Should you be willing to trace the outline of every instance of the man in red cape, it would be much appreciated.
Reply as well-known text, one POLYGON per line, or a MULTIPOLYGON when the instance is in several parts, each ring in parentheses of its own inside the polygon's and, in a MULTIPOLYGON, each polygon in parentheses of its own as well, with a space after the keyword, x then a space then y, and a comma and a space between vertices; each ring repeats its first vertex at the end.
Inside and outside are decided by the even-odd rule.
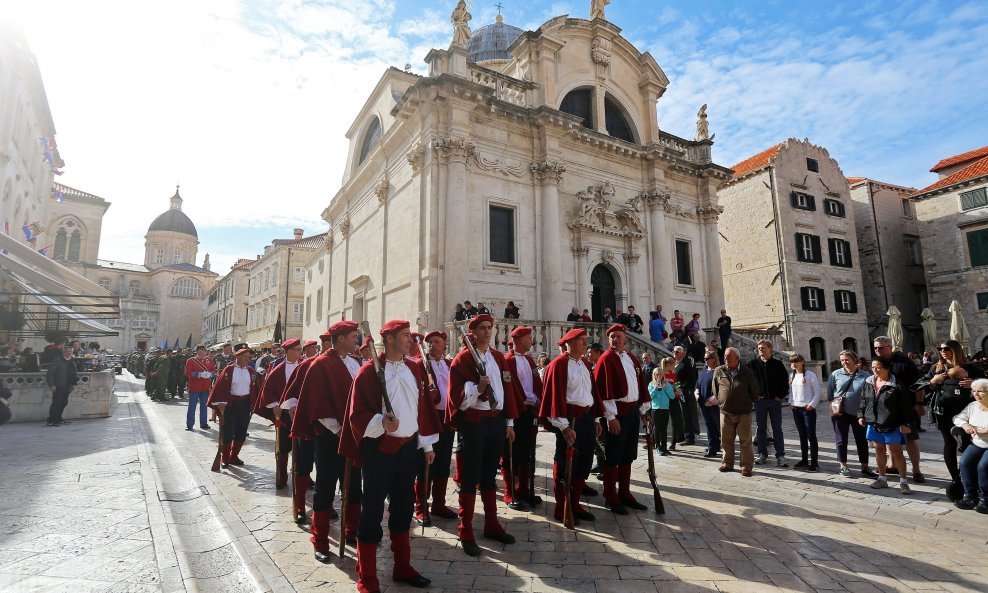
POLYGON ((414 481, 420 465, 419 449, 423 450, 427 464, 434 460, 433 445, 438 439, 440 424, 432 399, 427 392, 424 373, 419 366, 408 363, 406 357, 412 344, 408 321, 392 320, 383 325, 380 332, 384 342, 384 353, 379 359, 392 412, 387 412, 381 380, 372 363, 365 364, 357 374, 347 403, 346 418, 340 438, 340 452, 361 465, 364 483, 363 504, 357 533, 358 577, 357 589, 361 593, 372 593, 380 590, 376 567, 377 548, 383 536, 382 523, 385 499, 389 500, 389 528, 393 557, 393 581, 417 587, 428 587, 431 582, 411 566, 409 532, 414 506, 414 481))
POLYGON ((565 492, 560 480, 565 479, 565 467, 567 455, 574 455, 570 488, 570 503, 575 520, 593 521, 595 517, 580 505, 580 497, 593 462, 594 440, 603 429, 594 419, 604 414, 594 386, 590 362, 583 359, 587 348, 587 332, 582 329, 571 329, 556 343, 566 353, 553 359, 546 367, 543 379, 544 385, 542 401, 539 415, 551 425, 556 435, 556 444, 553 469, 556 506, 554 512, 555 519, 562 521, 565 498, 565 492))
POLYGON ((637 457, 640 415, 651 410, 651 401, 647 389, 648 381, 644 378, 638 359, 626 351, 627 327, 617 323, 606 330, 610 346, 600 357, 594 367, 594 380, 597 392, 602 402, 607 428, 604 438, 604 457, 602 464, 605 503, 614 514, 627 515, 628 509, 643 510, 647 508, 635 499, 630 490, 631 465, 637 457))
POLYGON ((244 348, 236 352, 234 364, 227 365, 216 379, 207 401, 209 407, 219 410, 223 415, 223 436, 221 452, 222 467, 227 468, 231 465, 241 465, 245 463, 238 457, 247 435, 253 402, 259 395, 261 383, 253 369, 248 366, 251 353, 249 349, 244 348))
POLYGON ((542 503, 540 496, 529 500, 529 486, 531 454, 537 437, 538 428, 533 423, 533 419, 537 418, 543 389, 542 380, 537 371, 535 362, 529 354, 533 344, 532 327, 521 326, 510 332, 512 349, 506 357, 506 366, 511 375, 518 401, 519 416, 515 423, 516 437, 513 442, 506 443, 501 469, 504 482, 504 499, 510 508, 520 508, 523 501, 533 506, 542 503), (514 483, 514 492, 510 491, 508 455, 513 455, 514 483))
MULTIPOLYGON (((345 421, 345 411, 353 380, 360 368, 362 362, 354 356, 358 348, 359 327, 356 322, 343 320, 332 324, 329 329, 332 346, 313 359, 301 381, 296 410, 292 424, 291 437, 299 439, 313 439, 315 444, 316 482, 312 505, 312 520, 310 531, 316 560, 325 564, 331 560, 328 537, 330 513, 337 484, 343 476, 345 459, 339 452, 339 434, 345 421)), ((361 483, 359 469, 352 467, 346 509, 341 509, 346 515, 347 533, 341 537, 353 540, 361 508, 361 483)))
POLYGON ((505 439, 514 439, 514 419, 518 417, 517 399, 504 356, 490 346, 494 319, 490 315, 482 314, 470 319, 469 326, 475 347, 486 367, 486 376, 482 377, 469 349, 462 349, 451 364, 447 416, 462 436, 461 466, 461 478, 459 498, 460 512, 459 539, 466 554, 478 557, 480 549, 475 540, 472 524, 478 482, 480 487, 485 519, 483 537, 505 544, 514 544, 515 538, 506 532, 497 519, 496 480, 499 461, 505 447, 505 439))
POLYGON ((288 477, 288 460, 292 442, 289 436, 291 418, 288 412, 279 408, 279 403, 284 390, 300 363, 302 347, 300 339, 294 338, 284 342, 281 347, 285 353, 285 360, 271 367, 266 374, 260 395, 254 404, 253 413, 274 423, 276 430, 276 438, 280 440, 279 454, 276 460, 276 488, 281 489, 287 485, 288 477))
POLYGON ((437 387, 437 392, 432 395, 441 425, 439 440, 434 446, 435 459, 430 468, 430 484, 423 484, 426 465, 423 461, 415 486, 416 508, 415 517, 419 525, 429 526, 431 522, 431 515, 446 519, 456 519, 458 514, 446 506, 445 499, 450 470, 454 433, 454 429, 446 417, 445 411, 448 394, 450 360, 445 357, 447 341, 447 333, 437 330, 428 333, 425 337, 425 341, 428 345, 427 359, 430 373, 437 387), (430 512, 428 499, 431 487, 432 503, 430 512))

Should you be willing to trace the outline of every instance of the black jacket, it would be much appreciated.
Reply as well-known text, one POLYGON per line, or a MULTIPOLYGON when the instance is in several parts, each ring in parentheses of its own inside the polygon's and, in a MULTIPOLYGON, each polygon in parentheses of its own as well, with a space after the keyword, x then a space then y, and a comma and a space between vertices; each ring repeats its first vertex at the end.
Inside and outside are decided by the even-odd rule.
POLYGON ((682 360, 676 363, 674 370, 677 380, 682 386, 684 393, 692 394, 696 384, 698 376, 694 359, 690 355, 685 355, 682 360))
POLYGON ((899 385, 894 376, 890 374, 890 380, 888 384, 884 385, 876 396, 875 389, 875 375, 867 377, 862 394, 858 417, 864 419, 867 424, 873 425, 882 432, 889 432, 901 426, 910 424, 914 415, 914 404, 912 395, 899 385))
POLYGON ((73 361, 60 356, 52 361, 47 370, 46 380, 48 387, 54 387, 59 390, 65 390, 78 384, 78 377, 75 365, 73 361))
POLYGON ((754 373, 759 386, 760 392, 763 398, 787 399, 789 392, 789 376, 782 362, 774 358, 764 361, 757 357, 752 360, 747 365, 754 373))

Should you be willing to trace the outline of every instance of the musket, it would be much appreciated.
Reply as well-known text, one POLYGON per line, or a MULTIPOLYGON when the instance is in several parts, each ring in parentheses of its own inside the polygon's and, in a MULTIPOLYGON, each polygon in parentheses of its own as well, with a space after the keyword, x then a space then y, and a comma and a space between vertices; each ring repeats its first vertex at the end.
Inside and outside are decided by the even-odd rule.
POLYGON ((648 462, 648 468, 647 472, 653 489, 653 500, 655 508, 657 514, 664 514, 664 506, 658 486, 654 460, 654 449, 655 443, 652 428, 653 421, 648 414, 644 414, 644 426, 646 433, 646 443, 648 462))
MULTIPOLYGON (((425 462, 423 477, 422 490, 420 504, 423 512, 422 531, 423 536, 427 524, 431 523, 431 514, 428 505, 428 494, 430 486, 430 463, 425 462)), ((434 372, 425 350, 422 338, 417 336, 415 340, 420 355, 430 391, 434 389, 438 392, 438 385, 434 376, 434 372)))
MULTIPOLYGON (((571 499, 572 492, 571 483, 574 459, 576 453, 575 444, 567 446, 563 488, 564 496, 563 521, 564 527, 571 530, 575 529, 575 524, 573 506, 571 499)), ((574 419, 568 419, 569 423, 569 428, 573 429, 575 434, 574 419)))
POLYGON ((416 335, 415 342, 422 364, 422 366, 427 378, 427 383, 430 391, 434 389, 438 392, 438 384, 434 376, 434 371, 431 367, 428 356, 425 350, 422 338, 416 335))
POLYGON ((224 422, 224 415, 223 408, 219 406, 218 417, 219 424, 218 427, 218 447, 211 469, 214 472, 220 472, 221 464, 221 459, 223 444, 224 422))
POLYGON ((349 502, 349 490, 351 478, 352 465, 352 461, 348 456, 345 463, 340 500, 341 504, 340 513, 340 528, 339 547, 338 554, 342 565, 345 559, 345 549, 346 541, 345 536, 347 509, 349 502))
POLYGON ((533 418, 531 443, 529 473, 530 471, 529 490, 529 501, 530 505, 534 506, 535 495, 536 449, 539 425, 539 420, 536 413, 533 418))
POLYGON ((387 392, 386 380, 384 370, 380 363, 379 357, 376 354, 376 348, 370 330, 369 322, 363 320, 360 324, 361 330, 367 337, 370 343, 371 359, 375 372, 382 389, 382 397, 384 406, 387 414, 393 415, 393 410, 391 402, 387 392))
MULTIPOLYGON (((460 323, 457 326, 461 334, 461 340, 468 349, 477 367, 479 377, 482 379, 488 377, 486 364, 481 358, 479 353, 473 343, 464 327, 464 324, 460 323)), ((489 383, 484 392, 484 395, 489 403, 492 411, 497 411, 497 401, 492 387, 489 383)))

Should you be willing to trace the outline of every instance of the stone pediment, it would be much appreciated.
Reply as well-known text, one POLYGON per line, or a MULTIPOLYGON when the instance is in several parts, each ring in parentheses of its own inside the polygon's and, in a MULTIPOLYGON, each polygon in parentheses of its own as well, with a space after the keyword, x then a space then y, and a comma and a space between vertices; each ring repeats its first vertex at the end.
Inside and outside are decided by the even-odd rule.
POLYGON ((640 218, 640 199, 633 197, 622 205, 611 206, 616 197, 616 191, 612 184, 606 181, 595 186, 590 186, 585 190, 577 193, 578 203, 575 214, 568 222, 569 228, 582 228, 603 234, 639 238, 645 234, 640 218))

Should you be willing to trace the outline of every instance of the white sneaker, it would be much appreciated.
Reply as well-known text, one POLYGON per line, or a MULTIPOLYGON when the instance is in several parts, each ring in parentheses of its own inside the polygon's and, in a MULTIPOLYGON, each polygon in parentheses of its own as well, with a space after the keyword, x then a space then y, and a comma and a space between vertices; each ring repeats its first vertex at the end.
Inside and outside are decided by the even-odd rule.
POLYGON ((908 483, 904 482, 900 482, 900 490, 901 494, 906 495, 910 495, 913 493, 908 484, 908 483))
POLYGON ((782 456, 777 457, 777 467, 788 467, 789 465, 785 456, 786 455, 782 455, 782 456))
POLYGON ((870 484, 870 488, 877 489, 888 488, 888 483, 886 479, 879 478, 870 484))
POLYGON ((764 465, 767 461, 767 455, 761 455, 756 458, 755 463, 755 464, 760 465, 764 465))

